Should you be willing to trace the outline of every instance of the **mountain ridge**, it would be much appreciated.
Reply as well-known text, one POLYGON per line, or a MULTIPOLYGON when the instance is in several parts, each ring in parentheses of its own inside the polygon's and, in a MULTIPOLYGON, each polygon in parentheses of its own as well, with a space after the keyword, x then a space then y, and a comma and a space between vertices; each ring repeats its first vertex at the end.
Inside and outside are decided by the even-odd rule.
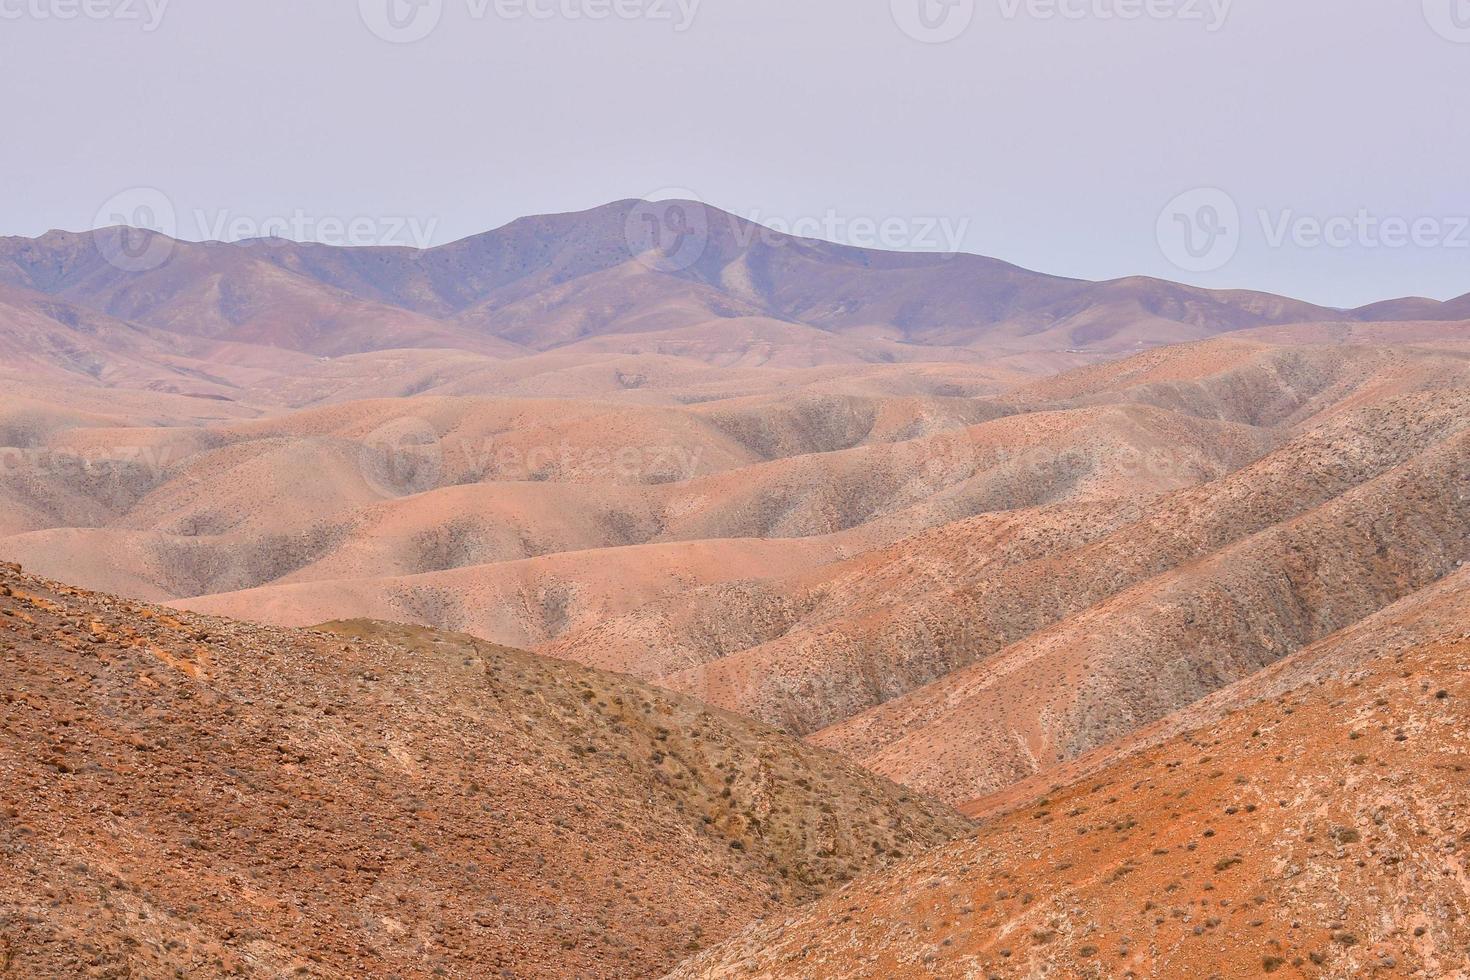
MULTIPOLYGON (((790 236, 700 202, 625 200, 582 211, 520 218, 501 227, 424 250, 392 245, 349 247, 268 238, 236 242, 188 242, 130 228, 0 239, 0 280, 126 321, 185 335, 258 344, 332 356, 401 347, 449 347, 513 358, 594 338, 676 329, 699 329, 718 347, 721 322, 748 317, 799 325, 856 341, 886 341, 916 348, 966 348, 990 354, 1082 350, 1101 356, 1265 326, 1334 321, 1426 320, 1470 317, 1466 298, 1441 304, 1407 298, 1344 311, 1250 290, 1210 290, 1139 276, 1096 282, 1050 275, 970 253, 894 252, 790 236), (100 241, 116 235, 139 235, 158 254, 133 271, 110 264, 100 241)), ((843 360, 882 360, 881 351, 848 351, 843 360)))

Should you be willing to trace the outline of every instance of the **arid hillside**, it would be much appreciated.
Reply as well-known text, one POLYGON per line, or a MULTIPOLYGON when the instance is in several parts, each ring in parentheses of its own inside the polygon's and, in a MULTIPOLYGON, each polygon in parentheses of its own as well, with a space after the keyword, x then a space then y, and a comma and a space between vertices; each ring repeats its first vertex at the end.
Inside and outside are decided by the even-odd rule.
MULTIPOLYGON (((1068 556, 1050 557, 1022 573, 1053 581, 1047 605, 1032 603, 1020 612, 1040 618, 1032 632, 1006 643, 1007 624, 973 626, 995 653, 819 734, 814 741, 849 753, 892 777, 957 801, 983 794, 1115 739, 1247 676, 1449 574, 1470 556, 1470 500, 1464 485, 1470 453, 1470 411, 1461 399, 1422 430, 1427 440, 1418 445, 1396 424, 1371 442, 1361 415, 1347 416, 1355 437, 1345 445, 1330 439, 1291 444, 1241 473, 1163 503, 1135 523, 1068 556)), ((989 591, 956 600, 956 612, 995 622, 1006 596, 989 591)))
POLYGON ((1270 666, 1124 738, 983 797, 964 804, 959 809, 975 817, 989 816, 1035 800, 1171 738, 1218 724, 1240 710, 1300 689, 1335 681, 1361 670, 1366 663, 1388 653, 1401 653, 1411 647, 1462 637, 1470 617, 1470 565, 1341 631, 1315 643, 1270 666))
MULTIPOLYGON (((1257 977, 1464 976, 1470 969, 1470 827, 1470 748, 1465 741, 1470 700, 1470 583, 1463 572, 1445 586, 1414 597, 1364 631, 1348 631, 1281 665, 1306 684, 1283 691, 1250 683, 1220 696, 1221 711, 1203 727, 1190 727, 1048 787, 1036 786, 983 820, 974 835, 860 880, 780 922, 765 923, 681 965, 672 977, 1000 977, 1077 976, 1257 977)), ((976 804, 975 812, 995 812, 995 800, 976 804)))
MULTIPOLYGON (((141 403, 61 405, 40 394, 13 399, 2 420, 16 445, 1 471, 0 556, 89 588, 292 628, 345 617, 418 623, 622 673, 808 737, 904 784, 958 804, 1044 772, 1143 728, 1440 579, 1470 557, 1465 490, 1470 374, 1465 325, 1437 323, 1300 327, 1300 343, 1279 340, 1283 328, 1158 349, 1017 384, 968 365, 716 369, 684 358, 541 354, 512 371, 480 355, 409 351, 316 363, 293 381, 250 381, 257 405, 188 399, 236 413, 210 419, 147 416, 141 403), (400 372, 373 382, 374 364, 400 372)), ((260 370, 253 348, 234 348, 239 378, 260 370)))
POLYGON ((1470 557, 1470 328, 1461 301, 1404 300, 1346 312, 1247 291, 1215 292, 1140 278, 1094 283, 1051 277, 982 257, 887 253, 781 236, 701 204, 624 201, 583 213, 537 217, 436 249, 343 249, 278 241, 196 244, 119 231, 0 241, 0 560, 82 588, 283 629, 351 619, 415 624, 618 674, 782 730, 953 807, 1045 781, 1109 746, 1117 747, 1456 573, 1470 557), (108 259, 119 235, 163 261, 133 268, 108 259), (677 217, 677 242, 651 233, 677 217))
POLYGON ((967 829, 961 816, 773 730, 617 676, 543 659, 462 636, 358 621, 297 633, 184 614, 71 588, 0 568, 0 965, 16 976, 650 976, 750 921, 814 897, 866 870, 918 853, 967 829))
POLYGON ((535 218, 436 249, 345 249, 280 241, 188 243, 129 229, 0 240, 0 562, 0 637, 0 968, 26 976, 657 976, 1207 976, 1468 975, 1462 738, 1470 540, 1470 322, 1465 301, 1397 300, 1354 311, 1139 278, 1097 283, 1047 276, 981 256, 887 253, 791 237, 693 202, 629 202, 535 218))

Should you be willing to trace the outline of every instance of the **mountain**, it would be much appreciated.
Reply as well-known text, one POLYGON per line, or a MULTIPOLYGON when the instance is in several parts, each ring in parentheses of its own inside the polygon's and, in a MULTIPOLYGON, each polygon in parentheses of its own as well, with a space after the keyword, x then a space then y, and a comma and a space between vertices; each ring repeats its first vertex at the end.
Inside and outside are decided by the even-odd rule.
POLYGON ((1049 276, 974 255, 888 252, 791 237, 698 202, 646 202, 629 200, 577 213, 524 218, 495 231, 427 250, 392 247, 347 248, 270 239, 233 243, 175 241, 153 232, 118 228, 86 233, 51 232, 37 239, 0 238, 0 281, 125 321, 179 334, 335 356, 392 348, 455 348, 508 357, 603 339, 601 350, 655 350, 661 337, 679 335, 666 352, 696 351, 716 360, 744 357, 728 335, 747 329, 783 335, 790 347, 829 346, 822 361, 953 360, 934 348, 1003 354, 1084 349, 1093 356, 1191 340, 1255 326, 1362 317, 1260 293, 1205 290, 1144 278, 1095 283, 1049 276))
POLYGON ((1267 697, 1259 684, 1224 701, 1212 720, 1110 761, 983 820, 977 834, 856 882, 780 921, 761 924, 678 967, 671 977, 1121 976, 1402 975, 1456 976, 1468 967, 1465 811, 1470 758, 1461 739, 1470 696, 1464 665, 1470 653, 1470 580, 1461 572, 1450 586, 1411 600, 1376 624, 1371 646, 1355 630, 1302 654, 1315 665, 1267 697), (1335 660, 1338 667, 1300 685, 1316 669, 1335 660))
POLYGON ((1462 321, 1470 318, 1470 293, 1448 301, 1440 301, 1419 297, 1391 300, 1363 307, 1354 312, 1360 319, 1372 321, 1462 321))
POLYGON ((363 621, 294 633, 177 613, 37 579, 0 565, 0 659, 7 676, 0 717, 0 964, 18 975, 429 975, 652 976, 747 921, 808 900, 863 871, 925 849, 968 829, 959 815, 765 727, 617 676, 542 659, 464 636, 363 621))
POLYGON ((90 233, 52 232, 38 239, 0 239, 0 280, 115 318, 189 337, 254 344, 319 354, 339 354, 396 347, 462 348, 500 354, 515 353, 515 346, 484 337, 475 337, 413 311, 360 298, 322 282, 292 273, 260 253, 270 245, 179 242, 153 232, 130 229, 104 229, 90 233), (154 249, 162 264, 137 268, 124 261, 109 261, 110 251, 101 244, 122 235, 140 238, 143 255, 154 249))

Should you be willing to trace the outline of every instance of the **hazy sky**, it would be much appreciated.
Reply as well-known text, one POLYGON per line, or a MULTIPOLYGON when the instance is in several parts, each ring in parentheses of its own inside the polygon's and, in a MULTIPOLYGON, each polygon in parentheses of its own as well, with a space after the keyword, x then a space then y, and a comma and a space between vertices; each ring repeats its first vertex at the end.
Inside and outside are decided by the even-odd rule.
POLYGON ((446 242, 530 213, 575 210, 621 198, 684 193, 775 226, 867 244, 974 250, 1048 272, 1091 278, 1148 274, 1213 286, 1251 286, 1343 307, 1407 293, 1449 298, 1470 290, 1470 0, 0 0, 1 233, 33 235, 54 227, 83 230, 110 216, 167 212, 180 238, 243 237, 262 230, 327 241, 446 242))

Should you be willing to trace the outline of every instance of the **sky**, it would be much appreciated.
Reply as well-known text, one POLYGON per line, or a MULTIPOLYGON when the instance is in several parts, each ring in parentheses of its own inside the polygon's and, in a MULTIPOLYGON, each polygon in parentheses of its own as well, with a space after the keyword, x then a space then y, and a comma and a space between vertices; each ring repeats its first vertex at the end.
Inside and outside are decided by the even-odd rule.
POLYGON ((347 244, 438 244, 496 227, 522 215, 579 210, 622 198, 693 197, 777 228, 861 245, 983 253, 1048 273, 1095 279, 1150 275, 1212 287, 1250 287, 1343 307, 1409 294, 1448 299, 1470 290, 1470 0, 0 0, 0 234, 36 235, 128 221, 196 240, 274 235, 347 244))

